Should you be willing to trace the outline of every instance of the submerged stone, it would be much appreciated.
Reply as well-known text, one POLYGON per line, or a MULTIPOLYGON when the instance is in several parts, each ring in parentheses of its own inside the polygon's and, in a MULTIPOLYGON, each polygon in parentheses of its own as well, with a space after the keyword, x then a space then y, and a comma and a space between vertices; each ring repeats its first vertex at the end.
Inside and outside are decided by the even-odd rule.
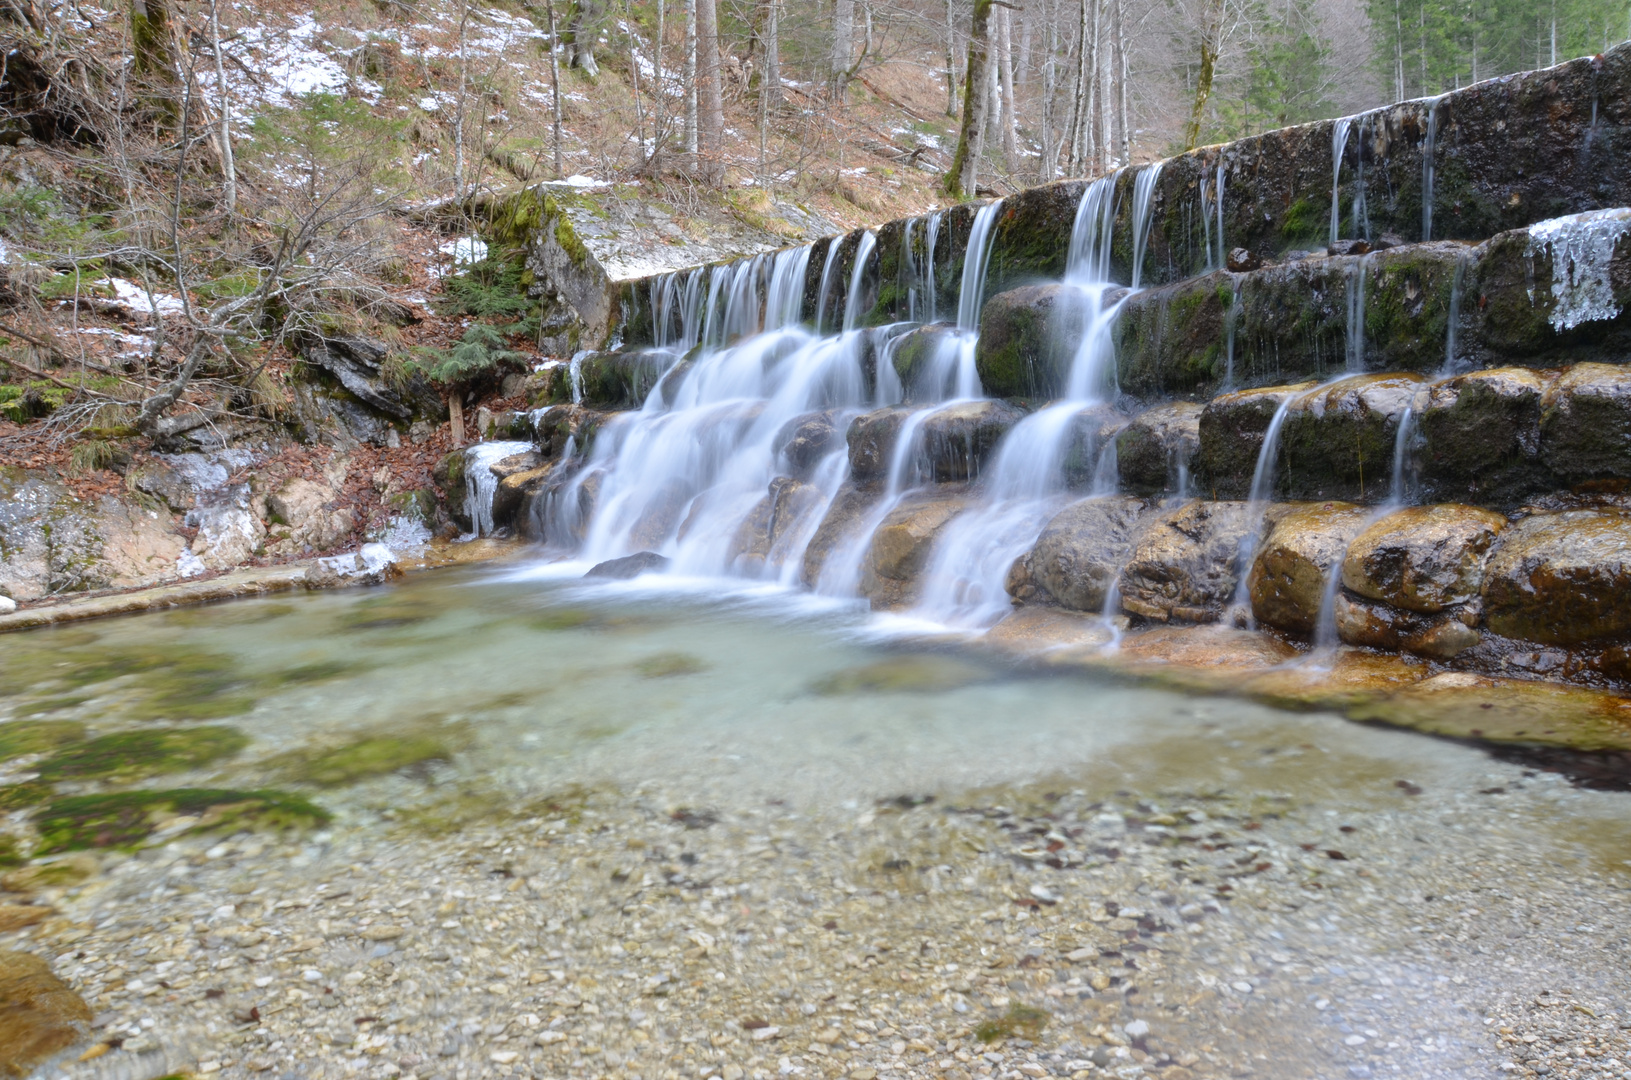
POLYGON ((631 555, 605 561, 595 565, 584 576, 588 578, 604 578, 618 580, 629 580, 645 573, 661 571, 666 568, 670 560, 666 557, 651 551, 643 551, 631 555))
POLYGON ((908 655, 888 658, 874 663, 833 673, 816 681, 811 688, 814 693, 824 695, 867 693, 931 693, 956 689, 989 678, 989 673, 967 660, 933 655, 908 655))
POLYGON ((33 823, 39 838, 39 855, 97 848, 136 848, 160 827, 182 825, 188 833, 265 828, 279 829, 309 827, 327 823, 330 814, 298 795, 268 790, 178 789, 77 796, 55 800, 33 815, 33 823))
POLYGON ((1402 508, 1374 522, 1352 541, 1342 569, 1344 586, 1360 596, 1420 613, 1434 613, 1474 598, 1481 590, 1489 552, 1507 519, 1488 510, 1455 504, 1402 508))
POLYGON ((48 1059, 87 1037, 94 1014, 85 1001, 50 970, 48 962, 37 956, 16 950, 0 950, 0 1075, 20 1080, 48 1059))
POLYGON ((291 780, 329 787, 344 785, 437 761, 447 761, 452 757, 453 747, 441 731, 421 731, 366 736, 335 748, 291 752, 269 762, 271 768, 291 780))
POLYGON ((1103 611, 1110 588, 1116 582, 1128 558, 1134 538, 1150 503, 1131 495, 1084 499, 1064 509, 1047 524, 1024 561, 1028 569, 1028 578, 1066 609, 1094 612, 1103 611))
POLYGON ((218 726, 202 726, 191 728, 128 731, 107 734, 58 751, 37 765, 41 779, 50 782, 74 779, 111 778, 130 780, 199 768, 235 755, 249 744, 248 737, 236 729, 218 726))
POLYGON ((1501 636, 1564 646, 1631 634, 1631 514, 1611 511, 1584 510, 1531 516, 1509 527, 1489 562, 1483 589, 1484 617, 1490 628, 1501 636))
POLYGON ((1372 514, 1364 508, 1343 502, 1299 506, 1280 517, 1260 546, 1249 574, 1247 585, 1254 616, 1265 625, 1302 635, 1314 635, 1327 592, 1335 587, 1334 576, 1340 573, 1340 562, 1350 540, 1359 533, 1372 514))
POLYGON ((47 752, 84 739, 86 732, 85 725, 77 721, 29 720, 14 720, 0 725, 0 763, 22 756, 47 752))

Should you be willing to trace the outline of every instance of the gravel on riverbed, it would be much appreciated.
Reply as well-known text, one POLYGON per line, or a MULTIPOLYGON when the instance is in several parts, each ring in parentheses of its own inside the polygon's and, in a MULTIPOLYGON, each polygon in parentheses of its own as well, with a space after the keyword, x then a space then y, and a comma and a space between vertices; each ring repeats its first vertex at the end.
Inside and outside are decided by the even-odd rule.
POLYGON ((604 1077, 631 1080, 982 1077, 1631 1077, 1631 959, 1626 868, 1560 824, 1583 810, 1609 817, 1624 795, 1573 790, 1561 778, 1491 761, 1437 784, 1380 774, 1346 782, 1365 797, 1275 795, 1274 767, 1314 748, 1278 744, 1234 751, 1263 759, 1262 782, 1229 789, 1087 770, 1025 785, 825 805, 690 803, 705 786, 585 790, 443 834, 349 823, 299 840, 250 835, 180 840, 130 856, 76 857, 97 873, 75 888, 36 893, 63 916, 0 938, 48 958, 95 1010, 94 1044, 39 1075, 157 1077, 179 1070, 223 1077, 336 1078, 604 1077))

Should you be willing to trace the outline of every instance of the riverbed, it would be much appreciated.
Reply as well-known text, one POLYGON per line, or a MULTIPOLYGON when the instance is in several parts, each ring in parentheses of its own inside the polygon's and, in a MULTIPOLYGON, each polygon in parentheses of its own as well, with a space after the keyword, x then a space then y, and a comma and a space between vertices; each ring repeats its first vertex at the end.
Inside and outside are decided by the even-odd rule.
POLYGON ((5 819, 20 851, 63 849, 5 879, 22 896, 57 913, 0 941, 45 957, 94 1010, 91 1036, 43 1075, 347 1077, 966 1077, 983 1076, 1340 1077, 1631 1076, 1630 795, 1588 790, 1460 744, 1227 698, 1188 696, 1081 672, 1019 666, 966 646, 909 641, 854 608, 781 591, 666 578, 590 586, 550 565, 514 564, 428 573, 384 588, 292 595, 49 629, 0 639, 0 719, 54 724, 51 744, 1 765, 0 785, 34 786, 35 801, 5 819), (56 811, 73 796, 180 790, 228 794, 146 802, 116 828, 56 811), (102 767, 96 739, 174 733, 143 767, 102 767))

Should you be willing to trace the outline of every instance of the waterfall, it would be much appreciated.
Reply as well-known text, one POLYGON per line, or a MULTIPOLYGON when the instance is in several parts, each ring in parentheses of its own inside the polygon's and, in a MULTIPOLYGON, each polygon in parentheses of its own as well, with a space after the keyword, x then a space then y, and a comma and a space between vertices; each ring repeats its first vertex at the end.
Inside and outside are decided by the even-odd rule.
POLYGON ((1333 181, 1331 195, 1331 210, 1329 232, 1329 243, 1334 245, 1340 240, 1340 174, 1351 123, 1351 118, 1340 118, 1333 123, 1332 142, 1333 181))
POLYGON ((919 294, 919 281, 920 277, 913 245, 914 231, 918 220, 910 217, 903 225, 900 256, 897 271, 897 284, 904 283, 906 298, 906 316, 908 321, 918 322, 919 294))
POLYGON ((1225 240, 1224 220, 1225 192, 1225 156, 1220 150, 1216 167, 1216 180, 1214 188, 1214 197, 1216 213, 1218 250, 1217 267, 1222 269, 1227 267, 1227 248, 1225 240))
POLYGON ((1356 151, 1356 176, 1352 201, 1352 230, 1355 237, 1369 241, 1371 237, 1365 169, 1367 126, 1370 122, 1369 117, 1360 121, 1356 151))
POLYGON ((1462 296, 1466 271, 1472 260, 1471 256, 1464 252, 1458 258, 1453 272, 1447 318, 1445 359, 1440 375, 1446 377, 1457 373, 1463 369, 1458 356, 1458 334, 1462 296))
POLYGON ((828 243, 822 273, 819 281, 814 318, 814 327, 817 334, 822 332, 826 314, 830 282, 833 268, 843 237, 832 237, 828 243))
POLYGON ((1163 162, 1157 162, 1142 169, 1135 179, 1132 221, 1133 255, 1130 286, 1135 292, 1141 285, 1144 259, 1149 236, 1151 220, 1150 213, 1157 181, 1162 170, 1163 162))
POLYGON ((984 298, 987 265, 994 236, 994 226, 1004 200, 998 199, 982 206, 976 213, 965 252, 957 318, 957 326, 960 331, 977 332, 984 298))
POLYGON ((1390 488, 1385 505, 1393 508, 1409 504, 1409 471, 1411 443, 1415 433, 1416 422, 1414 406, 1407 406, 1400 416, 1396 433, 1393 455, 1390 488))
POLYGON ((863 232, 854 256, 843 317, 842 327, 845 332, 853 331, 862 313, 860 309, 860 295, 867 263, 876 245, 876 234, 870 229, 863 232))
POLYGON ((582 368, 582 362, 590 353, 586 350, 580 350, 571 357, 568 368, 570 396, 572 404, 581 405, 583 397, 582 368))
POLYGON ((766 292, 764 326, 767 331, 795 326, 801 320, 804 291, 809 261, 814 244, 807 244, 800 247, 785 249, 775 255, 766 292))
POLYGON ((1246 506, 1247 528, 1242 536, 1237 556, 1237 584, 1232 606, 1238 615, 1243 614, 1247 626, 1256 627, 1250 601, 1248 579, 1262 539, 1262 519, 1273 493, 1281 430, 1297 394, 1288 394, 1279 404, 1265 432, 1255 466, 1246 506))
POLYGON ((1243 310, 1242 290, 1243 281, 1231 274, 1231 298, 1230 305, 1225 317, 1225 350, 1226 366, 1222 389, 1226 391, 1235 388, 1235 348, 1238 323, 1243 310))
POLYGON ((1362 373, 1365 369, 1366 344, 1365 340, 1366 288, 1372 257, 1369 253, 1360 256, 1348 266, 1346 278, 1345 368, 1348 373, 1362 373))
MULTIPOLYGON (((1029 549, 1049 520, 1070 502, 1063 467, 1083 409, 1107 399, 1114 391, 1114 356, 1111 332, 1122 302, 1108 295, 1115 286, 1107 280, 1114 215, 1114 176, 1097 179, 1085 189, 1073 224, 1065 283, 1073 287, 1083 320, 1081 343, 1072 360, 1064 399, 1023 419, 1005 435, 977 485, 978 501, 947 524, 934 545, 922 576, 923 593, 911 614, 936 624, 969 630, 984 630, 1012 609, 1004 587, 1012 563, 1029 549)), ((1102 451, 1091 495, 1105 495, 1116 490, 1114 441, 1102 451)))
POLYGON ((1427 101, 1426 127, 1422 165, 1422 231, 1421 240, 1425 242, 1432 239, 1436 144, 1436 114, 1440 98, 1434 97, 1427 101))
POLYGON ((937 322, 938 292, 938 284, 934 269, 934 257, 942 215, 940 211, 936 211, 929 216, 926 231, 923 289, 927 304, 926 323, 937 322))
POLYGON ((493 501, 499 481, 490 469, 491 465, 507 457, 530 451, 534 448, 532 443, 516 441, 478 442, 464 451, 465 491, 465 506, 473 525, 471 537, 490 536, 494 531, 492 512, 493 501))

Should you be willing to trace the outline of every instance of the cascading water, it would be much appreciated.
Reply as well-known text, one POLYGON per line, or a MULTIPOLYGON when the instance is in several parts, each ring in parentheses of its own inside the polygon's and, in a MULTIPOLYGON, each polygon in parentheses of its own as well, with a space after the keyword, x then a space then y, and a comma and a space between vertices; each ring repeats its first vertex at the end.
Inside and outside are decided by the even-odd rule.
POLYGON ((1231 606, 1237 618, 1250 627, 1256 627, 1249 596, 1248 577, 1262 539, 1262 521, 1273 494, 1279 450, 1280 434, 1293 403, 1299 395, 1288 394, 1279 404, 1266 429, 1255 466, 1246 506, 1247 527, 1241 539, 1237 554, 1236 570, 1237 578, 1236 590, 1231 606))
MULTIPOLYGON (((1073 224, 1065 281, 1074 286, 1083 320, 1080 343, 1067 376, 1064 399, 1025 418, 1005 435, 979 484, 979 501, 947 525, 935 544, 923 576, 923 593, 911 614, 936 624, 975 630, 989 627, 1010 609, 1004 583, 1012 563, 1032 545, 1046 523, 1073 497, 1067 488, 1063 465, 1074 441, 1080 437, 1078 421, 1084 410, 1108 400, 1115 392, 1113 329, 1125 292, 1108 280, 1117 174, 1096 179, 1085 189, 1073 224)), ((1146 234, 1158 165, 1145 168, 1136 179, 1132 226, 1135 237, 1146 234)), ((1113 440, 1102 451, 1092 490, 1074 497, 1113 494, 1116 484, 1113 440)))
POLYGON ((1225 375, 1222 387, 1224 391, 1232 390, 1235 385, 1235 351, 1237 328, 1243 311, 1242 282, 1240 278, 1231 275, 1231 296, 1230 305, 1225 318, 1225 356, 1226 362, 1225 375))
POLYGON ((1332 149, 1333 179, 1331 197, 1331 212, 1329 230, 1329 243, 1333 245, 1340 240, 1340 179, 1343 160, 1352 122, 1351 118, 1339 118, 1334 123, 1332 137, 1332 149))
POLYGON ((1206 173, 1202 172, 1200 184, 1201 211, 1204 242, 1206 246, 1206 269, 1210 271, 1225 268, 1227 261, 1223 222, 1224 216, 1225 164, 1221 150, 1216 163, 1215 173, 1210 183, 1206 173), (1214 218, 1215 222, 1215 246, 1214 242, 1214 218))
POLYGON ((1426 128, 1422 164, 1422 228, 1421 241, 1426 242, 1432 240, 1436 145, 1436 115, 1440 98, 1434 97, 1427 101, 1426 128))
POLYGON ((1447 319, 1445 359, 1440 374, 1446 376, 1457 374, 1463 369, 1458 354, 1458 337, 1461 303, 1466 272, 1472 261, 1471 254, 1463 253, 1458 258, 1454 269, 1448 306, 1447 319))
POLYGON ((926 316, 922 321, 932 323, 937 320, 938 296, 938 283, 935 273, 935 253, 941 221, 941 212, 937 211, 929 216, 926 231, 922 289, 926 308, 926 316))
POLYGON ((822 273, 819 280, 816 307, 814 315, 814 327, 817 334, 822 333, 828 304, 829 288, 833 270, 843 237, 832 237, 828 243, 826 250, 822 273))
POLYGON ((862 235, 854 255, 850 281, 847 292, 842 325, 843 331, 848 332, 853 331, 859 318, 864 314, 860 309, 860 294, 869 260, 876 245, 876 234, 871 230, 866 230, 862 235))
POLYGON ((1144 260, 1148 243, 1151 222, 1150 213, 1158 179, 1164 163, 1157 162, 1142 169, 1135 179, 1132 228, 1133 232, 1133 257, 1130 286, 1135 291, 1141 287, 1144 260))
POLYGON ((1371 254, 1360 255, 1348 268, 1346 284, 1345 366, 1348 373, 1359 373, 1365 370, 1366 343, 1365 339, 1366 291, 1372 260, 1371 254))
POLYGON ((465 487, 465 506, 473 525, 472 537, 489 536, 494 532, 492 505, 499 481, 489 466, 507 457, 531 451, 534 445, 530 442, 508 441, 494 441, 474 444, 466 449, 464 455, 465 487))
POLYGON ((1352 231, 1354 236, 1369 241, 1371 237, 1366 176, 1367 128, 1371 121, 1368 117, 1360 120, 1356 150, 1356 175, 1353 188, 1352 207, 1352 231))
POLYGON ((915 378, 911 397, 918 402, 978 398, 982 391, 976 363, 976 351, 981 312, 983 307, 987 266, 994 237, 994 227, 1001 210, 1001 199, 983 205, 975 214, 964 258, 955 333, 942 335, 927 361, 924 371, 915 378))

